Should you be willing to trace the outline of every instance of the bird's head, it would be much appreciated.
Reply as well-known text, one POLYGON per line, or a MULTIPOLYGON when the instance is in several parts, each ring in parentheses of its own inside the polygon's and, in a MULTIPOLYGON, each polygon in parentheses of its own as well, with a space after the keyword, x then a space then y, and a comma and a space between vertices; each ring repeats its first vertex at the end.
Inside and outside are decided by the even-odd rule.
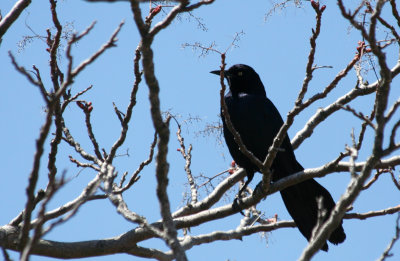
MULTIPOLYGON (((224 71, 224 76, 228 81, 229 86, 232 93, 235 94, 242 93, 263 95, 266 96, 265 89, 258 74, 254 70, 254 69, 247 65, 241 64, 236 64, 231 67, 227 70, 224 71)), ((220 75, 221 70, 217 70, 209 72, 215 74, 220 75)))

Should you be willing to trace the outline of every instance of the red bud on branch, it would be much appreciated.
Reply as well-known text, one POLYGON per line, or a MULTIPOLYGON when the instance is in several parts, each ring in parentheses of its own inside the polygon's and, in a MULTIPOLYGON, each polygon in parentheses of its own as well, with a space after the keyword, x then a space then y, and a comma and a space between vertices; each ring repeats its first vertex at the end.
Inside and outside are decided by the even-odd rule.
POLYGON ((85 106, 82 102, 78 101, 76 103, 78 106, 79 107, 82 109, 85 109, 85 106))
POLYGON ((151 10, 151 15, 155 16, 157 14, 161 11, 162 7, 163 6, 159 5, 158 6, 152 9, 151 10))

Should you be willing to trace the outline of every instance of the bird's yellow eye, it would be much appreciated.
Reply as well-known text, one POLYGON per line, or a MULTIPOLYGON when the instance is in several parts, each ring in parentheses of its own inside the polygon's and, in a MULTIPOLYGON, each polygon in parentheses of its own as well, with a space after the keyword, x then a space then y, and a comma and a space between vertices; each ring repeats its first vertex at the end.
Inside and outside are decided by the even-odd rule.
POLYGON ((242 70, 241 72, 240 70, 237 74, 238 76, 242 76, 243 74, 242 70))

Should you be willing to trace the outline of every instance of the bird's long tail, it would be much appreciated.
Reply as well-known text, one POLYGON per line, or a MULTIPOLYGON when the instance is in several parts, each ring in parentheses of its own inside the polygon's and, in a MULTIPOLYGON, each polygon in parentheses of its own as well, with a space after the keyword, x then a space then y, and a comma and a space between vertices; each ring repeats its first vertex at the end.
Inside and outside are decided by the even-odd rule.
MULTIPOLYGON (((281 196, 288 211, 294 220, 300 231, 309 241, 310 239, 314 228, 318 221, 319 212, 323 214, 324 210, 326 214, 321 217, 323 221, 327 220, 335 204, 330 194, 326 189, 313 179, 311 179, 289 187, 281 191, 281 196), (319 208, 318 199, 322 200, 320 205, 322 209, 319 208)), ((342 222, 332 233, 328 239, 331 243, 336 244, 342 243, 345 240, 346 236, 342 226, 342 222)), ((321 250, 327 251, 329 246, 325 243, 321 250)))

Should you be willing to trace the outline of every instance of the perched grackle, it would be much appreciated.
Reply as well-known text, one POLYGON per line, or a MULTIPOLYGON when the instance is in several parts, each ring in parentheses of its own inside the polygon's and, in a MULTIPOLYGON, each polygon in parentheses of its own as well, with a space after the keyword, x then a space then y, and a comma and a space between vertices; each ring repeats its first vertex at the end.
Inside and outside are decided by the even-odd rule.
MULTIPOLYGON (((235 64, 223 73, 228 82, 230 90, 225 96, 225 100, 232 123, 235 129, 239 134, 244 144, 260 161, 264 161, 275 137, 283 124, 283 121, 278 111, 271 101, 267 98, 264 86, 258 74, 251 67, 241 64, 235 64)), ((280 191, 282 198, 287 209, 303 236, 310 240, 313 229, 317 223, 319 211, 317 200, 322 199, 322 209, 326 211, 323 220, 327 220, 335 204, 330 194, 326 189, 313 179, 309 179, 280 191)), ((286 135, 271 167, 272 177, 273 182, 305 169, 297 161, 289 139, 286 135)), ((225 140, 231 155, 237 164, 246 170, 248 180, 240 191, 239 195, 254 177, 254 173, 259 171, 258 167, 247 157, 240 152, 239 148, 226 124, 222 113, 223 127, 225 140)), ((328 240, 334 244, 342 243, 346 237, 341 224, 333 231, 328 240)), ((321 250, 327 251, 329 246, 325 243, 321 250)), ((210 72, 220 76, 220 70, 210 72)))

